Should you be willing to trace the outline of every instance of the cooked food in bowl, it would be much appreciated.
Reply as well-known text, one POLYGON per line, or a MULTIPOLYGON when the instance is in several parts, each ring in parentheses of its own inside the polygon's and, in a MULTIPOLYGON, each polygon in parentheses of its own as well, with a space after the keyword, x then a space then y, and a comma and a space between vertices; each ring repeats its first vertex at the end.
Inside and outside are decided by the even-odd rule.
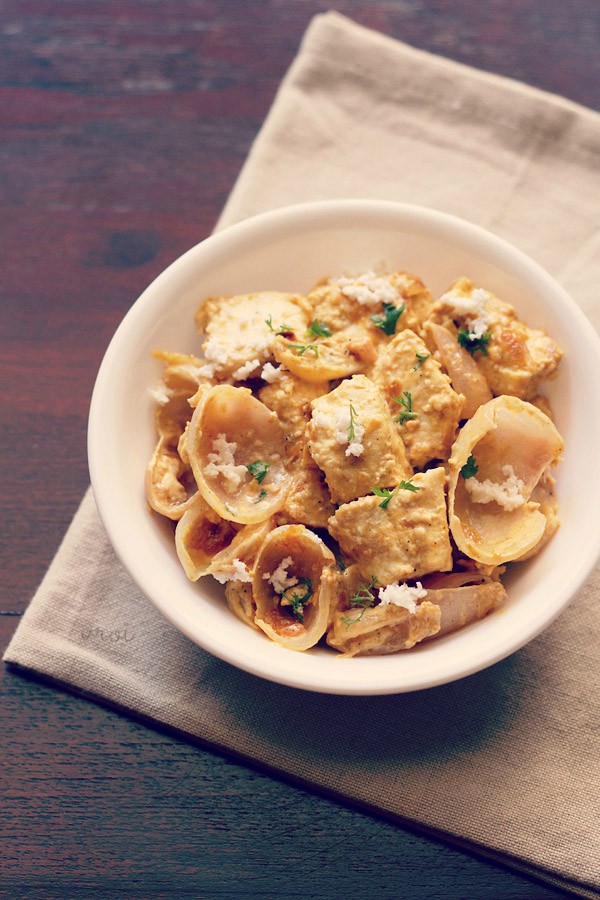
POLYGON ((530 558, 545 546, 559 526, 552 470, 561 459, 564 445, 540 386, 556 375, 562 351, 549 336, 521 321, 512 305, 462 276, 438 298, 413 274, 372 272, 326 277, 305 295, 269 291, 207 298, 195 317, 202 336, 202 357, 178 352, 176 348, 155 352, 165 365, 156 396, 157 443, 146 473, 146 497, 153 510, 176 523, 174 539, 179 559, 190 581, 209 575, 224 585, 225 599, 235 617, 286 649, 302 651, 323 643, 347 657, 396 653, 445 635, 488 615, 507 599, 502 579, 508 565, 530 558))

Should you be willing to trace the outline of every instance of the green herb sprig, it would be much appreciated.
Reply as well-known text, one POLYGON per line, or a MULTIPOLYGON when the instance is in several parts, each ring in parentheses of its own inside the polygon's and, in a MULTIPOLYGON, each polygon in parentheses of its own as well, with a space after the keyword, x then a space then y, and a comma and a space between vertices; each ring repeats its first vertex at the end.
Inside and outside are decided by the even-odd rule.
POLYGON ((393 401, 401 405, 403 409, 396 418, 400 425, 404 424, 407 421, 418 418, 418 414, 412 410, 412 392, 404 391, 401 398, 394 397, 393 401))
POLYGON ((479 468, 473 455, 470 455, 467 460, 465 464, 461 467, 460 473, 465 480, 475 476, 478 472, 479 468))
POLYGON ((352 404, 349 405, 350 415, 350 423, 348 429, 348 444, 352 443, 355 439, 355 426, 358 420, 358 416, 352 404))
POLYGON ((424 361, 430 357, 431 353, 422 354, 417 352, 416 355, 417 362, 413 367, 413 371, 415 371, 422 365, 424 361))
POLYGON ((398 319, 405 309, 407 305, 403 304, 399 307, 383 302, 383 314, 374 314, 369 317, 376 327, 383 331, 386 335, 390 336, 395 333, 398 319))
POLYGON ((316 344, 308 344, 306 345, 291 343, 287 345, 292 349, 297 350, 297 355, 301 357, 309 350, 314 353, 315 357, 319 357, 319 350, 316 344))
POLYGON ((371 489, 373 494, 383 499, 379 506, 381 508, 386 509, 388 506, 390 501, 398 490, 406 490, 414 493, 419 491, 421 488, 413 484, 411 480, 407 481, 403 480, 393 489, 372 487, 371 489))
POLYGON ((315 319, 309 326, 306 333, 309 337, 311 333, 316 336, 323 337, 329 337, 332 335, 332 331, 330 329, 326 324, 315 319))
POLYGON ((342 621, 347 627, 361 620, 367 608, 372 607, 376 598, 373 589, 376 583, 376 578, 372 575, 368 586, 363 582, 359 582, 359 588, 349 600, 349 606, 353 609, 360 609, 359 613, 354 619, 346 615, 342 616, 342 621))
POLYGON ((281 324, 277 329, 273 325, 272 316, 270 316, 264 321, 272 332, 277 335, 281 335, 285 337, 295 337, 295 332, 292 327, 285 324, 281 324))
POLYGON ((257 460, 246 466, 246 467, 252 476, 260 485, 265 478, 270 467, 270 463, 261 460, 257 460))
POLYGON ((487 332, 478 337, 471 333, 466 329, 462 329, 457 333, 457 338, 459 345, 468 351, 472 355, 478 351, 482 352, 486 357, 488 354, 488 345, 491 339, 491 333, 487 332))
POLYGON ((299 622, 303 624, 304 612, 304 607, 313 593, 312 583, 310 579, 303 577, 298 579, 298 584, 286 590, 282 596, 282 606, 291 606, 293 613, 299 622), (297 587, 304 587, 304 593, 297 593, 297 587))

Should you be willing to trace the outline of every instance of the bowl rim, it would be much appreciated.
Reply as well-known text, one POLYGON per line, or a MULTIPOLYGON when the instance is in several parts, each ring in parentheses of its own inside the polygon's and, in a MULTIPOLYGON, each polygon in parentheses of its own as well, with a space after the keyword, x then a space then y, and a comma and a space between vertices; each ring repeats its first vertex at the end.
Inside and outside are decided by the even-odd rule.
MULTIPOLYGON (((371 695, 399 693, 425 689, 463 678, 488 667, 517 651, 548 627, 568 604, 587 579, 600 557, 600 524, 587 542, 585 558, 566 589, 556 593, 551 603, 522 630, 495 648, 465 660, 458 659, 443 670, 418 679, 381 677, 366 684, 347 683, 339 676, 326 680, 299 675, 269 662, 261 664, 235 652, 235 646, 194 631, 186 617, 154 591, 140 560, 121 539, 111 500, 111 493, 103 463, 104 431, 102 427, 103 417, 110 410, 111 396, 107 389, 112 365, 127 345, 141 310, 162 305, 161 289, 174 273, 193 261, 203 265, 249 239, 257 242, 285 225, 303 231, 313 223, 321 228, 340 223, 340 216, 363 219, 355 227, 364 228, 364 218, 375 217, 384 225, 386 218, 391 226, 401 218, 433 234, 443 234, 450 227, 476 250, 484 248, 488 257, 492 251, 499 259, 510 257, 510 273, 519 279, 535 280, 564 304, 588 343, 587 350, 595 355, 600 373, 600 338, 581 309, 556 280, 538 263, 513 244, 473 222, 427 206, 384 200, 360 199, 337 199, 295 204, 263 212, 215 232, 180 255, 148 285, 123 317, 107 347, 95 381, 89 410, 87 448, 91 483, 99 515, 116 554, 143 594, 166 619, 195 643, 213 655, 255 676, 290 687, 328 694, 371 695)), ((354 227, 350 221, 341 227, 354 227)))

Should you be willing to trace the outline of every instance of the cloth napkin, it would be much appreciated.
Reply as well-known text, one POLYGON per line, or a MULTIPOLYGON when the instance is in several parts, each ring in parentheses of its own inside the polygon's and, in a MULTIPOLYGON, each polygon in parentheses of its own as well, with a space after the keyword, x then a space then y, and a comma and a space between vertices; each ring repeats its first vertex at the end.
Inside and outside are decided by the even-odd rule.
MULTIPOLYGON (((479 674, 448 685, 409 695, 359 698, 313 694, 262 681, 210 656, 171 627, 139 592, 114 556, 89 491, 6 653, 5 660, 130 711, 312 785, 496 858, 590 898, 600 894, 599 753, 600 571, 596 572, 560 619, 523 650, 479 674)), ((219 228, 259 211, 300 201, 338 197, 384 198, 430 205, 482 224, 521 247, 553 273, 600 327, 600 116, 563 99, 421 52, 329 13, 312 21, 221 217, 219 228)))

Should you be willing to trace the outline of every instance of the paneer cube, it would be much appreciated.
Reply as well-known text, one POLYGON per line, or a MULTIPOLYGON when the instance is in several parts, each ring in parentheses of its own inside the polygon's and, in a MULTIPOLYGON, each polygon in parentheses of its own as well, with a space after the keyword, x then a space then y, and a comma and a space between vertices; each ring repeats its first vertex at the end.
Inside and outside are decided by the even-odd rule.
POLYGON ((433 306, 431 320, 442 324, 455 323, 463 334, 463 341, 469 350, 469 342, 473 356, 495 396, 506 394, 529 400, 537 394, 540 383, 555 376, 562 352, 556 343, 541 330, 531 328, 517 318, 515 309, 486 290, 476 287, 469 278, 464 277, 457 280, 452 286, 433 306), (476 336, 483 337, 483 342, 477 343, 476 336), (469 341, 469 334, 475 335, 475 340, 469 341))
POLYGON ((439 467, 413 476, 410 483, 419 490, 398 489, 383 509, 380 496, 366 496, 341 506, 329 521, 329 531, 338 542, 345 557, 355 561, 366 578, 375 578, 377 585, 387 585, 397 581, 411 580, 434 571, 446 572, 452 570, 452 556, 447 518, 445 487, 446 476, 443 468, 439 467))
POLYGON ((412 471, 407 461, 403 444, 393 425, 383 396, 374 383, 364 375, 355 375, 324 396, 312 402, 312 417, 308 427, 308 444, 311 455, 317 464, 324 472, 333 502, 343 503, 371 492, 372 487, 390 487, 411 476, 412 471))
POLYGON ((292 339, 302 338, 310 321, 311 306, 303 295, 266 291, 228 297, 222 296, 210 298, 201 306, 196 315, 197 329, 207 337, 203 344, 203 352, 217 381, 242 381, 259 376, 264 363, 273 358, 271 348, 277 333, 282 331, 292 339))
POLYGON ((465 397, 453 390, 449 377, 441 370, 439 362, 432 356, 424 342, 412 330, 405 330, 396 335, 382 350, 370 375, 384 395, 406 449, 408 458, 412 466, 422 469, 430 460, 447 458, 456 433, 465 397))

